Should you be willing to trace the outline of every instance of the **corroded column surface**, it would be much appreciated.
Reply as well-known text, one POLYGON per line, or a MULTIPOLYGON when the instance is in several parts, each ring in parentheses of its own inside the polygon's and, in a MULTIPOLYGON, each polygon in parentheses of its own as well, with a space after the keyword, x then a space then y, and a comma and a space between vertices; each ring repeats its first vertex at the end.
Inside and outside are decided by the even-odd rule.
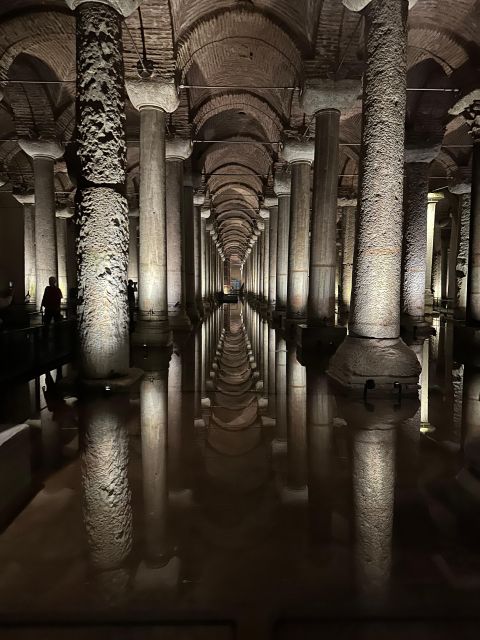
POLYGON ((345 387, 360 390, 368 379, 373 380, 382 393, 391 393, 391 384, 398 382, 408 386, 408 390, 414 394, 420 368, 417 358, 399 337, 400 331, 401 260, 402 256, 404 139, 406 99, 407 0, 371 0, 364 10, 365 21, 366 65, 364 80, 364 97, 361 166, 361 184, 357 224, 349 334, 330 361, 329 374, 345 387))
POLYGON ((310 254, 309 288, 308 299, 308 324, 324 323, 333 324, 335 320, 335 284, 336 262, 336 230, 339 153, 339 136, 340 112, 335 109, 327 109, 318 112, 316 116, 315 141, 315 153, 310 254))
POLYGON ((456 257, 456 267, 455 271, 456 277, 456 295, 454 311, 454 315, 455 319, 462 320, 466 320, 467 294, 467 286, 469 251, 469 236, 471 204, 470 185, 464 185, 462 192, 456 191, 459 196, 458 210, 459 216, 459 232, 458 251, 456 257))
POLYGON ((57 278, 57 255, 56 232, 55 204, 54 169, 55 160, 61 156, 63 152, 62 148, 55 142, 36 140, 20 140, 19 144, 22 150, 33 158, 34 180, 35 199, 36 203, 35 210, 35 226, 36 296, 36 306, 39 311, 44 290, 51 276, 57 278))
POLYGON ((290 199, 291 182, 289 174, 283 173, 275 175, 274 190, 278 197, 278 214, 277 237, 277 266, 276 289, 276 309, 282 311, 286 311, 287 305, 288 256, 288 249, 290 226, 290 199))
MULTIPOLYGON (((477 130, 477 134, 474 138, 473 156, 472 165, 472 184, 471 203, 470 226, 469 259, 467 298, 467 321, 472 324, 476 325, 480 325, 480 130, 477 130)), ((478 119, 480 120, 480 101, 478 101, 477 106, 478 119)))
POLYGON ((402 311, 411 322, 420 323, 424 322, 425 310, 425 291, 427 244, 427 220, 429 163, 412 162, 405 165, 406 175, 404 206, 405 215, 404 230, 404 262, 402 286, 402 311))
POLYGON ((341 304, 342 312, 348 314, 350 309, 352 287, 353 269, 353 264, 355 241, 356 208, 352 206, 343 208, 342 225, 342 261, 341 284, 341 304))
POLYGON ((77 193, 77 218, 79 222, 78 251, 78 313, 81 367, 84 375, 90 378, 103 378, 115 373, 125 372, 128 367, 128 318, 126 285, 128 258, 128 208, 125 196, 126 158, 125 117, 124 113, 125 97, 121 26, 121 16, 108 5, 85 2, 76 9, 77 35, 77 113, 78 155, 81 171, 77 193))

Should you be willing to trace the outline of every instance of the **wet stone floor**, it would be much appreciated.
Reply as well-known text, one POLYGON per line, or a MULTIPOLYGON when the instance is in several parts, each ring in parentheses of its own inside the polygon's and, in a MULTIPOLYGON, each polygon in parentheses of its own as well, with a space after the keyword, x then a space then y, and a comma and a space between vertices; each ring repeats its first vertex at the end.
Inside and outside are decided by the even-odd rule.
POLYGON ((427 342, 411 345, 424 366, 419 401, 399 398, 393 403, 351 401, 335 395, 324 372, 329 359, 317 354, 313 363, 248 305, 223 305, 189 336, 177 337, 170 358, 158 359, 158 364, 129 395, 107 394, 78 409, 61 400, 41 418, 48 428, 42 441, 45 468, 31 500, 0 534, 0 638, 162 638, 336 638, 479 638, 478 601, 480 590, 480 374, 455 361, 453 353, 453 326, 441 318, 434 318, 435 335, 427 342))

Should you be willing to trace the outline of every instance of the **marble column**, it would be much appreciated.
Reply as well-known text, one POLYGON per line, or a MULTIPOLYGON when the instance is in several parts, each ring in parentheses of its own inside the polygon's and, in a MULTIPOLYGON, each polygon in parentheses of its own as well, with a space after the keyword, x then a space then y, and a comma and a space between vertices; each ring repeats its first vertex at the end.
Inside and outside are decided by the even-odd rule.
POLYGON ((35 228, 36 292, 36 306, 39 311, 44 291, 50 277, 58 277, 57 260, 55 201, 54 172, 55 161, 63 155, 63 148, 55 141, 21 139, 19 143, 20 148, 33 159, 35 202, 35 228))
POLYGON ((313 180, 313 192, 309 276, 308 313, 308 325, 331 324, 335 323, 335 281, 337 256, 336 243, 337 201, 339 162, 339 132, 341 111, 352 109, 361 90, 359 81, 344 80, 335 82, 322 79, 315 82, 316 86, 307 85, 301 99, 301 107, 306 114, 315 117, 315 154, 313 180))
POLYGON ((264 206, 270 211, 269 248, 268 281, 268 306, 270 310, 274 310, 276 306, 276 296, 277 252, 278 230, 278 197, 266 197, 264 200, 264 206))
POLYGON ((135 331, 132 337, 134 344, 145 344, 160 346, 167 344, 169 340, 167 293, 169 286, 167 279, 167 266, 166 201, 167 193, 165 149, 166 151, 165 132, 166 114, 175 111, 179 103, 175 84, 155 79, 141 80, 128 80, 126 87, 131 103, 140 113, 140 183, 139 206, 139 263, 138 286, 138 316, 135 331))
POLYGON ((344 206, 342 213, 342 258, 341 281, 341 291, 340 310, 342 315, 348 317, 350 309, 352 288, 353 270, 353 265, 355 242, 356 213, 357 211, 356 206, 344 206))
POLYGON ((182 226, 184 250, 185 280, 185 295, 186 311, 188 316, 192 323, 196 323, 199 319, 199 313, 197 307, 195 272, 195 219, 197 211, 194 207, 193 178, 190 168, 185 174, 183 197, 183 226, 182 226))
POLYGON ((67 278, 67 254, 68 250, 67 245, 67 219, 57 215, 56 220, 57 257, 58 286, 62 292, 62 303, 66 302, 68 296, 69 286, 67 278))
POLYGON ((201 225, 201 208, 205 201, 205 197, 203 193, 198 192, 194 192, 193 199, 193 204, 194 208, 193 215, 193 227, 194 261, 194 292, 197 310, 200 318, 204 316, 202 288, 202 240, 201 236, 202 232, 201 225))
POLYGON ((100 3, 83 0, 66 0, 70 7, 75 9, 76 20, 77 96, 77 135, 80 172, 76 197, 79 232, 77 248, 78 260, 78 315, 81 371, 85 378, 100 379, 116 374, 126 373, 129 363, 129 330, 126 284, 128 260, 128 206, 125 194, 126 169, 125 94, 122 42, 122 17, 129 15, 140 3, 128 0, 121 5, 111 0, 100 3))
POLYGON ((463 181, 450 186, 449 191, 458 197, 458 247, 456 255, 455 275, 456 279, 454 307, 454 318, 457 320, 465 321, 466 317, 467 299, 467 287, 469 255, 469 243, 471 200, 471 183, 463 181))
MULTIPOLYGON (((434 295, 433 273, 434 265, 435 226, 436 207, 438 202, 444 198, 443 194, 439 192, 432 192, 428 194, 427 217, 427 237, 426 258, 425 281, 425 313, 431 315, 433 311, 434 295)), ((439 289, 435 293, 435 297, 439 298, 439 289)))
POLYGON ((449 258, 449 254, 450 236, 451 228, 442 228, 441 231, 441 297, 442 305, 445 305, 447 301, 448 267, 449 258))
POLYGON ((201 287, 202 307, 205 313, 209 309, 208 280, 208 242, 206 226, 207 224, 206 220, 210 217, 210 209, 207 207, 201 207, 200 212, 200 241, 201 263, 201 287))
POLYGON ((270 211, 266 208, 260 208, 260 216, 262 217, 264 224, 264 230, 262 236, 262 253, 261 257, 262 263, 262 274, 263 278, 262 291, 262 302, 268 305, 269 301, 270 275, 270 211))
POLYGON ((36 302, 36 266, 35 243, 35 193, 21 192, 14 191, 12 195, 19 203, 23 205, 24 225, 24 282, 25 296, 29 295, 29 302, 32 304, 36 302))
POLYGON ((469 127, 469 131, 473 141, 471 195, 468 280, 467 289, 467 306, 466 315, 467 323, 476 328, 480 326, 480 89, 476 89, 458 101, 449 113, 453 115, 463 115, 469 127))
POLYGON ((185 256, 185 248, 183 240, 184 234, 182 230, 185 225, 183 195, 183 180, 184 176, 183 163, 191 154, 192 146, 190 140, 177 138, 168 141, 166 147, 167 169, 166 183, 167 211, 167 271, 169 323, 172 329, 189 328, 190 322, 186 310, 185 256))
POLYGON ((276 304, 276 310, 285 312, 287 308, 288 265, 290 222, 291 174, 288 171, 275 172, 274 183, 274 190, 278 198, 277 250, 276 304))
POLYGON ((138 252, 139 248, 138 241, 138 235, 139 219, 138 210, 129 212, 129 241, 128 264, 128 279, 130 279, 134 282, 138 283, 139 263, 139 257, 138 252))
POLYGON ((364 96, 361 161, 360 173, 362 177, 359 201, 349 334, 330 361, 329 375, 347 389, 360 391, 368 380, 372 381, 378 393, 390 394, 395 383, 401 383, 403 393, 416 394, 420 366, 415 355, 400 338, 400 302, 403 216, 402 208, 403 194, 404 138, 406 103, 407 0, 372 0, 359 3, 352 0, 343 0, 344 5, 353 9, 364 8, 366 61, 364 80, 364 96))
POLYGON ((310 189, 310 173, 314 155, 314 145, 308 142, 287 141, 284 146, 282 153, 284 158, 291 166, 291 177, 290 225, 288 255, 287 313, 287 318, 300 322, 305 320, 307 316, 309 261, 310 189))
POLYGON ((409 326, 413 325, 420 326, 425 325, 426 273, 427 257, 428 219, 429 172, 431 163, 440 150, 439 146, 431 147, 407 146, 405 150, 405 183, 404 206, 404 236, 402 282, 402 310, 405 323, 409 326))

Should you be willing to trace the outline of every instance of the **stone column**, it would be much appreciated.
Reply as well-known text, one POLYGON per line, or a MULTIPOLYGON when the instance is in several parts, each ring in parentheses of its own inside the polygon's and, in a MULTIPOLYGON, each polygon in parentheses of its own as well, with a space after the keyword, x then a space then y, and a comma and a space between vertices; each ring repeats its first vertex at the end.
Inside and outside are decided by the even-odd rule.
POLYGON ((287 436, 287 348, 285 338, 277 332, 276 337, 275 387, 276 391, 275 402, 276 423, 275 434, 275 440, 282 442, 286 440, 287 436))
POLYGON ((39 311, 44 291, 50 277, 57 277, 57 257, 56 234, 55 203, 54 170, 55 161, 63 155, 63 149, 56 141, 32 140, 19 140, 19 147, 33 159, 35 199, 35 243, 36 251, 35 255, 36 263, 36 306, 39 311))
POLYGON ((372 380, 377 392, 391 394, 394 382, 402 384, 402 392, 416 393, 420 366, 415 355, 400 338, 400 301, 403 215, 402 208, 403 195, 404 137, 406 102, 406 64, 408 0, 343 0, 344 5, 353 9, 364 8, 365 24, 366 64, 364 79, 364 98, 361 163, 360 173, 362 177, 359 201, 349 334, 330 361, 329 375, 345 387, 360 391, 368 379, 372 380))
POLYGON ((67 302, 69 286, 67 278, 67 231, 66 226, 67 220, 63 217, 59 217, 57 213, 56 222, 57 256, 57 260, 58 286, 62 292, 62 302, 67 302))
POLYGON ((458 242, 458 250, 456 256, 456 266, 455 270, 456 280, 456 297, 454 303, 454 319, 465 321, 466 317, 467 299, 467 288, 469 253, 469 243, 471 200, 471 183, 463 182, 449 187, 450 192, 458 196, 459 237, 458 242))
MULTIPOLYGON (((435 236, 435 224, 436 204, 445 197, 439 192, 433 192, 428 194, 427 218, 427 237, 426 258, 425 281, 425 313, 431 315, 433 311, 434 294, 433 275, 434 246, 435 236)), ((436 291, 434 296, 439 297, 439 291, 436 291)))
POLYGON ((473 141, 471 203, 469 249, 469 258, 466 319, 468 324, 476 328, 480 326, 480 89, 476 89, 461 99, 448 113, 455 115, 463 115, 469 127, 469 131, 473 141))
POLYGON ((355 242, 356 214, 356 205, 354 206, 344 206, 342 216, 342 260, 341 283, 341 302, 340 306, 342 314, 348 317, 350 309, 352 287, 353 269, 353 265, 355 242))
POLYGON ((339 169, 339 131, 341 110, 351 109, 362 89, 357 81, 330 81, 320 80, 315 84, 321 84, 321 88, 307 86, 302 96, 302 108, 308 115, 315 115, 315 152, 311 233, 308 308, 308 325, 331 324, 335 323, 335 316, 336 234, 338 177, 339 169))
POLYGON ((197 212, 194 207, 193 180, 190 168, 185 174, 183 194, 183 213, 182 217, 184 223, 182 228, 183 234, 184 254, 185 276, 185 293, 186 311, 188 316, 192 323, 198 322, 199 316, 196 299, 195 264, 195 218, 197 212))
POLYGON ((206 312, 209 308, 208 291, 208 251, 206 221, 210 216, 210 210, 207 206, 200 209, 200 241, 201 263, 201 287, 202 307, 206 312))
POLYGON ((307 431, 306 422, 307 418, 306 395, 306 369, 297 359, 295 345, 289 344, 287 354, 288 359, 287 366, 287 425, 288 485, 291 490, 303 490, 307 483, 307 431))
POLYGON ((166 220, 166 154, 165 129, 166 114, 175 111, 179 103, 175 84, 155 79, 148 80, 131 80, 127 82, 127 90, 131 103, 140 113, 140 184, 139 207, 139 233, 138 318, 132 339, 135 344, 145 344, 160 346, 167 344, 169 339, 167 296, 167 247, 166 220))
POLYGON ((264 205, 270 212, 269 246, 268 282, 268 306, 270 310, 274 310, 276 306, 277 255, 278 221, 278 198, 274 197, 268 197, 264 199, 264 205))
POLYGON ((430 164, 439 153, 439 146, 434 147, 405 147, 405 175, 404 214, 404 233, 402 287, 402 308, 405 324, 409 326, 425 326, 426 276, 427 252, 428 207, 429 177, 430 164))
POLYGON ((262 300, 265 304, 269 303, 270 273, 270 211, 266 208, 260 208, 260 216, 262 217, 264 224, 264 230, 262 236, 262 253, 261 257, 262 263, 262 274, 263 278, 262 289, 262 300))
POLYGON ((175 329, 190 327, 190 322, 186 312, 185 257, 185 248, 182 240, 184 235, 182 231, 185 224, 184 215, 183 190, 183 163, 191 154, 192 146, 190 140, 176 139, 167 141, 166 153, 167 163, 167 187, 166 191, 167 203, 167 273, 168 295, 168 310, 170 326, 175 329))
POLYGON ((314 155, 314 145, 309 142, 288 141, 283 147, 283 157, 291 165, 292 179, 291 184, 290 225, 288 255, 287 314, 287 318, 297 321, 305 321, 307 314, 308 290, 310 203, 310 171, 314 155))
POLYGON ((125 98, 121 20, 138 7, 139 1, 128 0, 120 7, 118 2, 107 0, 100 3, 83 0, 67 0, 67 4, 76 10, 77 104, 77 133, 80 173, 77 191, 77 217, 80 229, 77 248, 78 258, 78 313, 81 369, 84 377, 101 379, 119 373, 125 373, 129 364, 129 341, 126 281, 128 260, 128 208, 125 192, 126 169, 125 98))
POLYGON ((36 266, 35 243, 35 197, 34 193, 22 192, 13 192, 12 195, 19 203, 23 205, 24 221, 24 280, 25 296, 29 295, 29 300, 31 304, 36 303, 36 266))
POLYGON ((442 305, 445 305, 447 300, 447 293, 448 271, 449 252, 450 236, 451 229, 446 228, 442 228, 441 233, 441 297, 442 305))
POLYGON ((194 192, 193 201, 194 210, 193 213, 193 233, 194 237, 193 241, 194 245, 194 292, 197 310, 200 318, 204 316, 202 288, 202 240, 201 236, 202 232, 201 225, 201 208, 205 201, 205 197, 203 193, 194 192))
POLYGON ((284 171, 275 173, 274 182, 274 190, 278 198, 278 214, 277 237, 277 266, 276 289, 276 311, 286 312, 287 306, 288 261, 290 220, 290 207, 291 177, 288 172, 284 171))
POLYGON ((139 219, 138 210, 129 212, 129 241, 128 264, 128 279, 130 279, 134 282, 138 283, 139 264, 138 253, 139 246, 138 245, 138 235, 139 219))

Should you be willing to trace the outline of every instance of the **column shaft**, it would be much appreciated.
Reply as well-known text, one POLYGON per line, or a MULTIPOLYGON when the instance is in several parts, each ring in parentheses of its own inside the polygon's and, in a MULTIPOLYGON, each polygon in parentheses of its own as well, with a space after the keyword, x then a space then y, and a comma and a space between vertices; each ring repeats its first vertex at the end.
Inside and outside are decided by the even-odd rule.
POLYGON ((128 278, 135 282, 138 282, 138 218, 130 215, 129 220, 129 244, 128 267, 128 278))
POLYGON ((342 239, 343 243, 342 258, 341 295, 341 301, 342 311, 348 314, 350 309, 352 287, 353 269, 353 265, 355 242, 356 208, 352 206, 343 208, 342 225, 342 239))
POLYGON ((292 166, 292 183, 291 192, 290 225, 288 263, 287 317, 298 320, 306 318, 307 313, 308 291, 309 243, 310 203, 310 162, 295 162, 292 166))
POLYGON ((472 183, 471 204, 470 227, 469 260, 467 300, 467 321, 473 324, 480 324, 480 139, 474 137, 473 155, 472 164, 472 183))
POLYGON ((270 307, 275 308, 276 304, 276 291, 277 269, 277 264, 278 220, 278 206, 270 208, 270 225, 269 248, 269 279, 268 302, 270 307))
POLYGON ((62 300, 66 301, 68 296, 69 284, 67 278, 67 254, 68 250, 67 243, 67 231, 66 227, 67 221, 65 218, 56 218, 57 257, 57 261, 58 285, 62 292, 63 296, 62 300))
POLYGON ((467 282, 469 255, 469 233, 471 202, 471 197, 469 193, 465 193, 460 196, 459 201, 459 211, 460 223, 458 251, 456 261, 456 301, 454 312, 455 319, 465 320, 466 316, 467 296, 467 282))
POLYGON ((36 273, 35 250, 35 216, 34 205, 30 204, 24 204, 24 245, 25 295, 29 294, 31 303, 36 302, 36 273))
POLYGON ((57 256, 54 177, 54 159, 49 157, 36 156, 33 160, 34 169, 35 197, 35 249, 36 271, 36 306, 39 311, 45 287, 48 285, 49 276, 57 277, 58 273, 57 256))
POLYGON ((264 221, 265 225, 263 233, 263 240, 262 244, 263 256, 262 255, 263 261, 262 267, 263 275, 263 301, 268 304, 269 294, 269 277, 270 257, 269 253, 270 249, 270 223, 268 219, 264 221))
POLYGON ((195 277, 195 251, 194 222, 193 187, 189 185, 185 185, 183 195, 183 235, 184 241, 185 289, 185 294, 186 310, 189 317, 192 321, 198 320, 198 313, 196 304, 195 277))
POLYGON ((277 240, 277 267, 276 290, 276 305, 279 310, 285 311, 287 307, 288 264, 289 248, 290 220, 290 195, 282 195, 278 195, 278 217, 277 240))

